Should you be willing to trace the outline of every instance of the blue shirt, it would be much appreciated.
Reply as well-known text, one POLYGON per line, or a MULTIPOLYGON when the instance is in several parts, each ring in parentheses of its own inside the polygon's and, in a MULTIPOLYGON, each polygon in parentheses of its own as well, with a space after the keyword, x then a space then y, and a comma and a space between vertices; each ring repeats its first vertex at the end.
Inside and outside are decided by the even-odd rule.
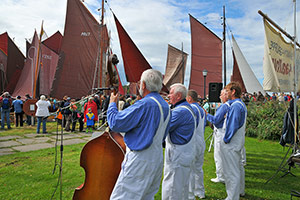
MULTIPOLYGON (((169 112, 169 107, 166 101, 156 92, 151 92, 142 99, 135 102, 135 103, 124 110, 118 111, 116 103, 110 103, 107 112, 107 118, 109 126, 113 131, 118 132, 125 132, 124 141, 128 147, 132 150, 138 151, 145 149, 151 145, 154 137, 159 125, 161 115, 159 107, 157 103, 149 97, 154 97, 161 104, 163 111, 165 121, 167 117, 169 112)), ((165 136, 166 136, 169 130, 170 123, 169 122, 166 129, 165 136)))
POLYGON ((227 143, 229 143, 231 139, 237 131, 238 129, 242 127, 245 121, 245 115, 247 111, 246 108, 245 104, 240 99, 229 100, 230 108, 227 115, 226 122, 226 130, 224 138, 224 142, 227 143), (234 102, 239 101, 243 104, 237 103, 239 102, 235 103, 234 102))
POLYGON ((14 100, 12 104, 13 104, 15 112, 16 113, 21 113, 22 111, 22 104, 23 104, 22 100, 18 99, 16 100, 14 100))
POLYGON ((225 120, 226 114, 229 110, 229 105, 224 103, 225 104, 223 104, 217 109, 215 114, 214 116, 210 114, 207 114, 207 120, 213 124, 217 128, 222 128, 223 126, 223 124, 225 120))
POLYGON ((192 113, 194 111, 193 110, 189 104, 189 103, 184 100, 178 104, 176 104, 174 109, 172 109, 171 121, 169 135, 170 135, 170 139, 172 143, 180 145, 187 144, 191 139, 192 138, 195 127, 195 120, 193 116, 188 109, 180 106, 186 106, 191 109, 192 113))
POLYGON ((196 116, 197 122, 197 128, 199 124, 199 114, 198 110, 199 109, 200 111, 201 117, 202 119, 204 116, 204 130, 205 132, 206 121, 206 117, 204 109, 197 103, 196 102, 191 104, 192 105, 194 105, 198 107, 198 108, 198 109, 196 108, 193 106, 191 106, 196 116))

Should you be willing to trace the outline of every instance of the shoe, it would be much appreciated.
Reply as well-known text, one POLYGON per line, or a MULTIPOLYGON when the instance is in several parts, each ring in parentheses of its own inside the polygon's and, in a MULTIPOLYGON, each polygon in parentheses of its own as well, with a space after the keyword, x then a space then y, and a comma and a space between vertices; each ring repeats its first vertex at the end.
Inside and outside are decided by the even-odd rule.
POLYGON ((205 196, 201 196, 198 198, 202 199, 205 199, 205 196))
POLYGON ((223 180, 221 180, 217 178, 212 178, 211 181, 215 183, 225 183, 225 181, 223 180))
POLYGON ((245 193, 241 194, 240 193, 240 197, 245 197, 245 193))
POLYGON ((43 134, 47 134, 49 132, 43 132, 43 134))

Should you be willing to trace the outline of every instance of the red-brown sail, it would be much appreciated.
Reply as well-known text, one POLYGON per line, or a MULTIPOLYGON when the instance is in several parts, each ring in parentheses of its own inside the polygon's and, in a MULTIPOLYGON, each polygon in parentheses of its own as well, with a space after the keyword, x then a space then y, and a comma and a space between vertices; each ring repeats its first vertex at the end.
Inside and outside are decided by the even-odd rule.
MULTIPOLYGON (((189 88, 196 90, 198 94, 203 95, 204 91, 204 78, 202 73, 205 68, 208 72, 206 79, 206 85, 208 86, 210 82, 222 82, 222 40, 206 27, 196 19, 190 15, 191 37, 192 44, 191 57, 191 75, 189 88)), ((208 94, 208 87, 206 87, 206 94, 208 94)))
POLYGON ((42 43, 56 53, 59 54, 61 49, 62 41, 63 37, 61 33, 58 31, 51 36, 42 42, 42 43))
POLYGON ((120 23, 116 16, 114 14, 114 17, 119 37, 120 44, 121 48, 125 72, 127 81, 130 82, 135 82, 135 83, 139 81, 142 73, 146 70, 151 68, 150 64, 147 61, 137 47, 123 27, 120 23))
MULTIPOLYGON (((68 95, 72 97, 79 97, 87 95, 92 90, 96 63, 97 61, 97 54, 99 54, 100 25, 97 21, 80 0, 67 0, 67 11, 63 38, 62 43, 60 59, 55 76, 51 91, 51 96, 58 98, 62 98, 64 95, 68 95)), ((106 29, 106 26, 101 27, 106 29)), ((104 32, 108 31, 101 31, 104 32)), ((97 79, 98 81, 98 74, 97 79)))
POLYGON ((25 57, 9 36, 7 32, 6 32, 0 35, 0 80, 1 78, 0 85, 0 91, 4 91, 3 90, 7 91, 11 93, 14 91, 16 84, 20 76, 20 72, 21 72, 24 66, 25 57))
POLYGON ((233 68, 233 72, 231 77, 231 81, 239 82, 242 88, 242 92, 247 92, 245 87, 244 82, 241 75, 236 59, 234 52, 233 50, 232 52, 234 61, 233 68))
POLYGON ((168 51, 166 69, 165 74, 163 82, 166 86, 169 90, 170 88, 170 86, 175 83, 180 83, 184 84, 184 79, 187 56, 188 54, 176 48, 169 44, 168 47, 168 51))
POLYGON ((33 87, 34 73, 36 69, 37 56, 37 52, 39 41, 37 34, 35 30, 34 35, 32 41, 27 53, 28 53, 26 57, 26 61, 20 77, 13 93, 13 96, 18 96, 19 94, 22 98, 23 97, 27 94, 30 94, 32 97, 33 87))

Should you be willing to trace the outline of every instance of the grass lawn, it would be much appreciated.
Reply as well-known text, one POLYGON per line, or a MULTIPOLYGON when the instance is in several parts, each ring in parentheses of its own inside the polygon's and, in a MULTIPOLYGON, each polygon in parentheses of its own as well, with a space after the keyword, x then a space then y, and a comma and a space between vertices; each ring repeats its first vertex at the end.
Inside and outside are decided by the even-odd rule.
MULTIPOLYGON (((55 148, 50 148, 37 151, 0 156, 0 199, 31 199, 50 199, 57 183, 58 175, 58 168, 53 176, 52 173, 55 157, 55 148)), ((280 178, 285 172, 280 172, 271 182, 265 184, 266 180, 275 173, 287 150, 282 148, 277 142, 267 141, 262 141, 252 138, 246 138, 247 166, 245 167, 246 171, 246 195, 243 199, 264 199, 277 200, 290 199, 290 194, 291 190, 296 190, 300 191, 300 171, 298 166, 291 171, 298 177, 294 177, 290 175, 280 178)), ((84 170, 79 165, 80 153, 84 144, 78 144, 74 145, 64 146, 63 159, 63 178, 62 193, 63 199, 71 199, 75 188, 83 183, 84 179, 84 170)), ((204 171, 204 177, 206 193, 206 199, 223 199, 226 197, 225 186, 220 183, 213 183, 209 180, 215 177, 215 167, 213 157, 213 148, 211 152, 205 152, 204 171)), ((20 135, 30 130, 17 128, 8 131, 0 132, 0 137, 7 134, 16 135, 20 135)), ((59 199, 60 189, 59 187, 53 199, 59 199)), ((55 123, 49 123, 49 129, 56 129, 55 123)), ((206 138, 211 132, 210 127, 206 129, 206 138)), ((160 190, 154 199, 159 200, 161 195, 160 190)), ((35 127, 31 127, 31 134, 35 127)), ((207 150, 209 144, 209 140, 207 143, 207 150)))

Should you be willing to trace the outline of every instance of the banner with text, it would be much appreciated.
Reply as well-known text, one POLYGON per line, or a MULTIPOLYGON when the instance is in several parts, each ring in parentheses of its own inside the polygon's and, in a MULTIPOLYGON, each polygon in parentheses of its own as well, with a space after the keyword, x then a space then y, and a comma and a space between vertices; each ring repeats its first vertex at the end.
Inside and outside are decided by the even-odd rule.
MULTIPOLYGON (((294 91, 294 45, 285 41, 281 34, 274 29, 266 20, 264 20, 265 34, 264 54, 263 69, 264 77, 263 86, 264 90, 268 91, 277 92, 290 92, 294 91)), ((299 67, 300 53, 298 48, 297 51, 297 60, 296 64, 299 73, 299 67)), ((298 83, 298 92, 300 84, 298 83)), ((298 77, 298 82, 300 79, 298 77)))

